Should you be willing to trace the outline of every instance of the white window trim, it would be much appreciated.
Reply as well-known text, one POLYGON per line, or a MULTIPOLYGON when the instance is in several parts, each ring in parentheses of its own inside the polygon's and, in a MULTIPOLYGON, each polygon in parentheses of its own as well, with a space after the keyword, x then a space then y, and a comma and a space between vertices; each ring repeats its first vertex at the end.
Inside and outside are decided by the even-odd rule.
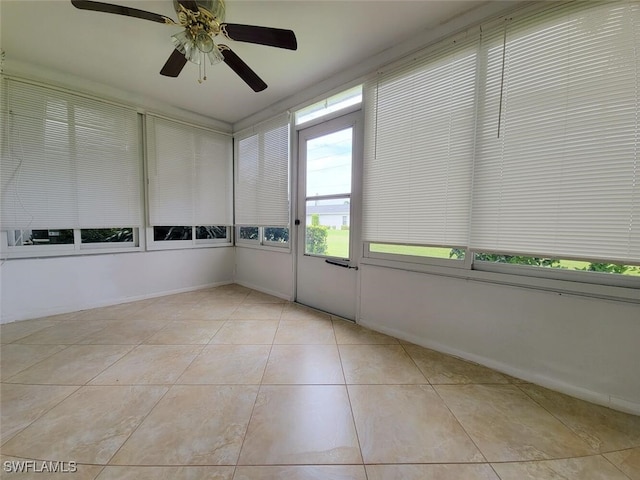
POLYGON ((140 252, 145 250, 144 237, 140 235, 138 227, 134 227, 134 242, 108 243, 98 243, 82 244, 80 240, 80 229, 74 229, 74 243, 62 245, 39 245, 9 246, 7 232, 13 230, 3 230, 0 234, 0 256, 3 260, 66 256, 88 255, 122 253, 140 252))
POLYGON ((454 278, 555 292, 559 294, 568 294, 593 298, 636 303, 640 303, 640 277, 596 272, 576 271, 543 267, 485 262, 473 262, 473 252, 467 250, 465 260, 441 259, 430 257, 418 257, 396 254, 369 253, 368 243, 364 243, 364 255, 359 262, 365 266, 373 266, 454 278), (452 262, 464 262, 464 266, 459 266, 452 262))
POLYGON ((268 227, 244 225, 239 225, 235 227, 235 245, 238 247, 242 247, 284 253, 291 253, 291 227, 274 227, 270 226, 268 227), (289 241, 285 243, 268 241, 264 240, 264 228, 289 228, 289 241), (250 239, 241 239, 239 230, 243 227, 250 227, 258 228, 258 238, 254 240, 250 239))
POLYGON ((201 239, 199 240, 195 238, 196 234, 195 230, 196 226, 191 226, 192 230, 192 240, 176 240, 154 241, 154 227, 151 226, 146 227, 147 251, 173 250, 206 248, 233 247, 232 228, 227 225, 227 238, 223 239, 201 239))

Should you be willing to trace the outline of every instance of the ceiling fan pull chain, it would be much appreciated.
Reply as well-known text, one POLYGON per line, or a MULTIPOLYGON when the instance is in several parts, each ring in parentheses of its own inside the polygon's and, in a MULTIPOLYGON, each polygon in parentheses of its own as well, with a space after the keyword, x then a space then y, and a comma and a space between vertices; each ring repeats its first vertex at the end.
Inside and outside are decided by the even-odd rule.
POLYGON ((206 71, 206 60, 207 62, 206 54, 202 53, 202 57, 203 71, 204 72, 203 79, 205 81, 207 80, 206 71))

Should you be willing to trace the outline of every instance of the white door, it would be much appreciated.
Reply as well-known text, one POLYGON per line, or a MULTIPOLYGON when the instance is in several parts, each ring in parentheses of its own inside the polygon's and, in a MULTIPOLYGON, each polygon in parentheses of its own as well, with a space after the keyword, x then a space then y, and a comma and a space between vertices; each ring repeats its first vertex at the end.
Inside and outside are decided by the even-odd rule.
POLYGON ((298 135, 298 202, 296 219, 297 231, 297 261, 296 302, 350 319, 355 320, 357 301, 357 262, 360 256, 360 189, 362 146, 362 124, 360 112, 354 112, 300 131, 298 135))

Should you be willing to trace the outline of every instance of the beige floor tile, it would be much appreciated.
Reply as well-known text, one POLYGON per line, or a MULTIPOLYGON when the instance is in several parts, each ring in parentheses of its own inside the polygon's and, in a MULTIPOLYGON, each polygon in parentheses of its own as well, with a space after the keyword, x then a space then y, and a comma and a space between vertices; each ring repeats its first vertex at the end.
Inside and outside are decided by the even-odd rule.
POLYGON ((196 290, 192 291, 163 296, 158 298, 162 303, 169 304, 173 304, 194 305, 206 297, 206 293, 202 290, 196 290))
POLYGON ((142 467, 106 466, 96 480, 232 480, 234 471, 234 467, 226 466, 205 466, 159 467, 142 467))
POLYGON ((81 344, 104 345, 136 345, 142 343, 163 328, 169 321, 168 319, 158 320, 130 319, 128 320, 116 321, 103 330, 89 335, 83 338, 79 343, 81 344))
POLYGON ((138 311, 134 317, 135 320, 158 321, 188 320, 192 319, 191 311, 194 305, 179 303, 163 303, 158 300, 154 303, 148 305, 138 311))
POLYGON ((41 330, 22 338, 14 343, 27 344, 55 345, 62 344, 68 345, 78 343, 89 335, 101 331, 111 323, 105 320, 97 320, 87 319, 82 321, 78 321, 74 320, 66 322, 62 322, 41 330))
POLYGON ((65 313, 50 315, 43 317, 39 317, 38 320, 47 320, 55 322, 61 322, 76 319, 80 313, 78 310, 73 312, 65 313))
POLYGON ((191 308, 188 313, 191 319, 198 320, 228 320, 239 307, 239 304, 233 304, 214 302, 208 302, 206 301, 191 308))
POLYGON ((342 386, 298 385, 294 386, 265 386, 261 387, 244 443, 238 465, 297 465, 320 464, 355 464, 362 463, 348 398, 346 388, 342 386))
POLYGON ((604 452, 640 446, 640 416, 630 415, 584 401, 534 385, 521 385, 521 389, 538 403, 570 428, 596 451, 604 452))
POLYGON ((432 350, 413 345, 404 345, 405 349, 431 384, 480 384, 484 383, 493 384, 504 384, 509 383, 506 377, 492 369, 432 350))
POLYGON ((365 463, 432 463, 481 462, 485 460, 474 444, 431 386, 425 385, 350 385, 348 388, 363 456, 365 463))
POLYGON ((262 383, 267 384, 345 384, 337 346, 333 345, 273 345, 262 383))
POLYGON ((267 345, 207 345, 200 354, 186 370, 176 383, 183 384, 259 384, 262 378, 271 347, 267 345))
POLYGON ((206 290, 203 291, 204 295, 201 301, 218 301, 228 303, 242 303, 252 290, 236 285, 229 285, 206 290))
POLYGON ((467 465, 461 464, 417 465, 404 464, 406 465, 366 465, 367 480, 500 480, 492 468, 487 464, 471 464, 467 465))
POLYGON ((142 304, 126 303, 124 304, 114 305, 80 311, 74 320, 83 320, 87 319, 100 320, 120 320, 125 319, 139 312, 144 308, 142 304))
POLYGON ((604 455, 607 459, 615 465, 622 471, 632 480, 640 480, 640 447, 624 450, 616 452, 608 453, 604 455))
POLYGON ((18 432, 30 424, 46 412, 75 391, 79 387, 71 386, 25 385, 3 384, 0 390, 0 432, 1 444, 12 438, 18 432))
POLYGON ((207 344, 225 323, 224 321, 208 320, 183 320, 181 321, 172 321, 156 333, 147 339, 144 343, 149 344, 178 345, 207 344))
POLYGON ((196 306, 210 309, 213 311, 218 312, 218 316, 222 319, 228 318, 228 316, 236 310, 243 302, 243 298, 237 298, 225 296, 205 296, 200 300, 196 306))
POLYGON ((242 304, 230 315, 229 319, 242 320, 279 320, 281 317, 284 304, 242 304))
POLYGON ((0 478, 20 480, 68 480, 71 478, 74 480, 94 480, 103 468, 102 466, 79 464, 71 464, 65 461, 51 461, 26 459, 1 455, 0 458, 0 478))
POLYGON ((358 325, 350 321, 338 319, 332 319, 336 337, 337 344, 398 344, 398 340, 394 338, 358 325))
POLYGON ((66 345, 35 345, 5 344, 0 349, 0 379, 3 381, 29 367, 66 348, 66 345))
POLYGON ((49 320, 44 320, 36 319, 34 320, 24 320, 0 325, 0 341, 2 344, 11 343, 38 331, 56 324, 56 322, 49 320))
POLYGON ((288 302, 281 298, 260 292, 252 290, 249 294, 244 300, 243 304, 253 304, 266 303, 283 304, 288 302))
POLYGON ((493 462, 539 460, 589 455, 595 453, 589 446, 567 427, 528 397, 516 385, 439 385, 434 387, 489 461, 493 462))
POLYGON ((295 303, 287 303, 283 311, 282 318, 284 320, 330 320, 331 318, 329 314, 295 303))
POLYGON ((128 353, 134 347, 127 345, 72 345, 51 356, 45 361, 36 364, 11 377, 10 382, 14 383, 35 384, 83 385, 128 353))
POLYGON ((364 467, 359 465, 315 465, 313 466, 244 466, 238 467, 233 480, 367 480, 364 467))
POLYGON ((76 391, 3 445, 3 453, 18 456, 30 456, 34 458, 71 461, 94 464, 105 464, 124 442, 166 391, 167 387, 149 386, 120 387, 108 386, 85 386, 76 391))
POLYGON ((531 462, 507 463, 492 464, 494 468, 502 480, 628 480, 626 476, 604 458, 600 456, 531 462))
POLYGON ((332 324, 330 320, 317 320, 281 320, 274 340, 274 344, 335 344, 336 342, 332 324))
POLYGON ((347 384, 428 384, 427 380, 404 350, 401 345, 338 345, 344 369, 347 384))
POLYGON ((168 393, 122 447, 110 463, 116 465, 232 465, 236 463, 258 390, 258 386, 231 386, 175 385, 168 393))
POLYGON ((272 344, 278 327, 279 321, 275 320, 233 320, 225 323, 223 327, 219 330, 211 340, 209 344, 272 344))
POLYGON ((91 381, 90 384, 101 385, 133 385, 156 384, 173 384, 202 350, 202 346, 180 345, 139 345, 91 381))

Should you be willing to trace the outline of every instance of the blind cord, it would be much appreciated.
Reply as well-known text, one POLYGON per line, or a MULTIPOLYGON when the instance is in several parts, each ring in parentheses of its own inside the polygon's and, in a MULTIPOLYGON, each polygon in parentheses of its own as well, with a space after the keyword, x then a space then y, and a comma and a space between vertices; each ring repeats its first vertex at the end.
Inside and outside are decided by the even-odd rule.
POLYGON ((502 58, 501 75, 500 93, 499 106, 498 119, 497 136, 498 140, 500 137, 501 125, 502 111, 503 103, 504 81, 506 50, 507 26, 507 19, 505 19, 504 27, 503 46, 502 58))

